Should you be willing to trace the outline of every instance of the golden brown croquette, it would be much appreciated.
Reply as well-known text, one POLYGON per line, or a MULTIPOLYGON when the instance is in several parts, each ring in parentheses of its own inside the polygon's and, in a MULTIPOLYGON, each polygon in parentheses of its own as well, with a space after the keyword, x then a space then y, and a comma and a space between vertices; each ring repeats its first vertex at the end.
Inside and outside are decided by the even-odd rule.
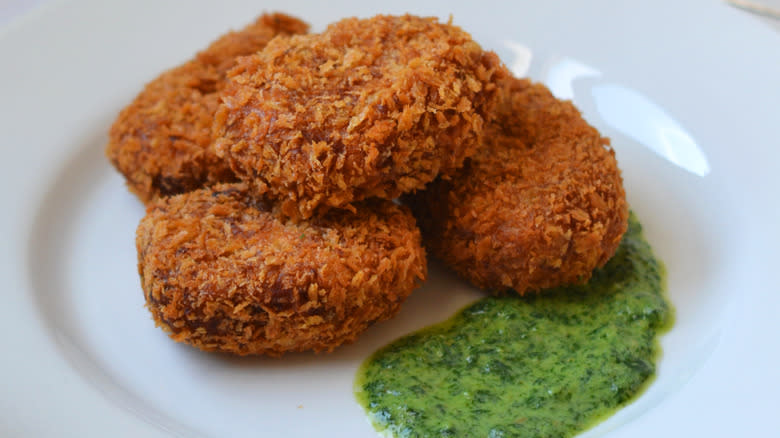
POLYGON ((620 174, 610 142, 585 121, 570 102, 557 100, 545 86, 524 79, 509 79, 504 84, 496 121, 487 126, 484 145, 468 163, 449 180, 438 179, 424 190, 407 199, 419 221, 428 250, 477 287, 494 291, 514 290, 519 293, 588 280, 594 268, 604 265, 613 254, 627 226, 628 210, 620 174))
POLYGON ((329 351, 346 342, 351 342, 371 324, 395 316, 405 298, 426 278, 426 261, 419 231, 408 208, 383 200, 368 201, 356 205, 355 212, 337 209, 307 221, 294 222, 284 218, 277 207, 249 195, 245 183, 219 185, 155 201, 149 205, 137 231, 138 267, 148 308, 157 324, 169 333, 174 340, 187 343, 203 350, 278 356, 285 352, 310 350, 329 351))
POLYGON ((217 92, 223 85, 226 73, 235 63, 236 57, 253 53, 262 48, 276 35, 286 35, 306 32, 308 26, 298 19, 281 14, 264 14, 253 23, 242 30, 224 35, 183 65, 165 72, 148 84, 129 106, 122 110, 111 128, 106 153, 113 165, 126 177, 128 188, 145 203, 158 196, 180 193, 218 182, 235 181, 235 176, 226 163, 216 157, 211 144, 211 127, 219 102, 217 92))
POLYGON ((473 154, 481 140, 484 122, 491 114, 497 98, 495 78, 506 72, 494 52, 486 52, 457 26, 439 23, 436 19, 407 16, 378 16, 368 19, 348 18, 330 25, 323 33, 272 40, 260 53, 240 59, 230 74, 214 124, 217 153, 227 159, 239 178, 250 182, 255 190, 280 201, 286 215, 308 218, 317 210, 349 206, 352 202, 371 197, 390 199, 422 186, 440 174, 449 174, 462 165, 464 159, 473 154))

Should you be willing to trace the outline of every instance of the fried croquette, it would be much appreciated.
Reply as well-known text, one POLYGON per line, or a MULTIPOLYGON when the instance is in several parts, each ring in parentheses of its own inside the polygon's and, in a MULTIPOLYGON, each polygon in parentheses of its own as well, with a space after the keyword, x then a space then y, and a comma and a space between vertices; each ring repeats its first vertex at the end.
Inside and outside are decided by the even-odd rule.
POLYGON ((422 187, 440 174, 448 175, 461 166, 465 158, 473 154, 481 139, 484 124, 498 99, 495 78, 506 71, 494 53, 485 51, 457 26, 439 23, 436 19, 407 16, 379 16, 369 19, 348 18, 330 25, 323 33, 273 40, 260 53, 240 59, 231 72, 213 128, 218 155, 225 157, 240 179, 250 182, 255 190, 280 201, 283 211, 290 216, 311 217, 316 210, 350 206, 352 202, 371 197, 393 199, 405 192, 422 187))
POLYGON ((335 210, 306 222, 286 219, 274 205, 249 195, 245 184, 222 184, 151 202, 137 230, 138 267, 147 305, 155 320, 174 340, 190 344, 203 350, 276 356, 293 351, 330 351, 344 343, 351 342, 371 324, 393 317, 405 299, 426 277, 426 262, 420 234, 413 217, 407 208, 386 200, 371 200, 357 205, 355 212, 335 210))
POLYGON ((212 145, 211 128, 219 102, 217 91, 222 88, 227 71, 234 66, 236 57, 253 53, 263 48, 274 36, 306 33, 308 25, 298 19, 281 14, 263 14, 256 22, 237 32, 231 32, 221 37, 186 63, 164 73, 148 84, 129 106, 122 110, 111 128, 106 153, 113 165, 126 177, 128 188, 145 203, 156 197, 180 193, 218 182, 235 181, 235 176, 226 163, 215 155, 212 145))
POLYGON ((423 231, 427 249, 475 286, 495 292, 513 290, 519 293, 586 281, 594 268, 604 265, 613 254, 627 226, 628 210, 621 176, 609 141, 585 121, 571 102, 557 100, 545 86, 522 79, 508 79, 502 87, 502 97, 495 122, 486 127, 485 144, 473 158, 449 180, 439 179, 408 199, 423 231))

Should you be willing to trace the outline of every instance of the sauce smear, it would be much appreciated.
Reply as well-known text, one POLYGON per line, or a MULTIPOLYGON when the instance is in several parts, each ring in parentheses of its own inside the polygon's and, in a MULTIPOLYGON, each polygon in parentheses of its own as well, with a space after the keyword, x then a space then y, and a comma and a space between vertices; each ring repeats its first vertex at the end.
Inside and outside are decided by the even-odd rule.
POLYGON ((641 226, 632 213, 629 227, 614 257, 584 285, 564 287, 525 297, 487 297, 466 308, 449 320, 403 337, 375 353, 360 368, 356 381, 356 394, 377 429, 399 437, 450 437, 471 436, 494 437, 561 437, 572 436, 592 426, 632 399, 655 374, 655 363, 659 350, 657 335, 672 325, 672 309, 664 294, 663 266, 654 256, 642 233, 641 226))

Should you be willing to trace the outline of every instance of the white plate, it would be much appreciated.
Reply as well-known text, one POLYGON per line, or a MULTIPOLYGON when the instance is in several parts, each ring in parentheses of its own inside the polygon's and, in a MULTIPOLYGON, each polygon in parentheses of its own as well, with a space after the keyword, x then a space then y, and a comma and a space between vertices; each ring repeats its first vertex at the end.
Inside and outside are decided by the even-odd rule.
POLYGON ((508 65, 521 71, 530 52, 530 75, 549 84, 559 96, 573 98, 593 124, 612 137, 623 172, 630 202, 645 225, 649 239, 667 265, 669 294, 677 309, 677 325, 662 340, 664 351, 656 381, 637 401, 585 435, 619 437, 694 436, 778 436, 780 373, 777 270, 780 112, 780 36, 759 22, 716 1, 678 2, 528 2, 522 3, 457 5, 399 0, 378 8, 366 2, 249 1, 211 2, 80 0, 56 3, 14 24, 0 38, 0 128, 5 212, 1 218, 3 300, 0 304, 0 340, 4 353, 0 365, 0 436, 373 436, 372 430, 352 395, 352 379, 359 362, 381 345, 416 328, 442 320, 479 294, 434 265, 429 283, 411 297, 398 318, 370 329, 358 342, 329 355, 297 354, 280 359, 215 357, 172 342, 154 325, 145 309, 135 266, 134 231, 143 210, 102 155, 108 128, 117 113, 155 74, 182 61, 225 30, 242 26, 264 10, 283 10, 309 20, 317 31, 340 16, 408 12, 445 17, 449 14, 487 48, 496 49, 508 65))

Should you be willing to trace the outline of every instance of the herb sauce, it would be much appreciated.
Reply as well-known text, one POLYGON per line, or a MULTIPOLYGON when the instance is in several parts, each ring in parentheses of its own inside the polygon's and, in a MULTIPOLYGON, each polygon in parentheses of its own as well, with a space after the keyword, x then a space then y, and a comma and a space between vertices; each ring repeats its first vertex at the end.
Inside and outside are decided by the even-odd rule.
POLYGON ((632 214, 627 231, 614 257, 584 285, 564 287, 525 297, 487 297, 471 305, 446 322, 427 328, 402 338, 378 351, 363 364, 356 379, 356 394, 376 428, 398 437, 549 437, 572 436, 594 425, 638 394, 653 375, 658 351, 657 335, 672 323, 672 309, 664 296, 663 266, 654 256, 641 231, 641 226, 632 214))

